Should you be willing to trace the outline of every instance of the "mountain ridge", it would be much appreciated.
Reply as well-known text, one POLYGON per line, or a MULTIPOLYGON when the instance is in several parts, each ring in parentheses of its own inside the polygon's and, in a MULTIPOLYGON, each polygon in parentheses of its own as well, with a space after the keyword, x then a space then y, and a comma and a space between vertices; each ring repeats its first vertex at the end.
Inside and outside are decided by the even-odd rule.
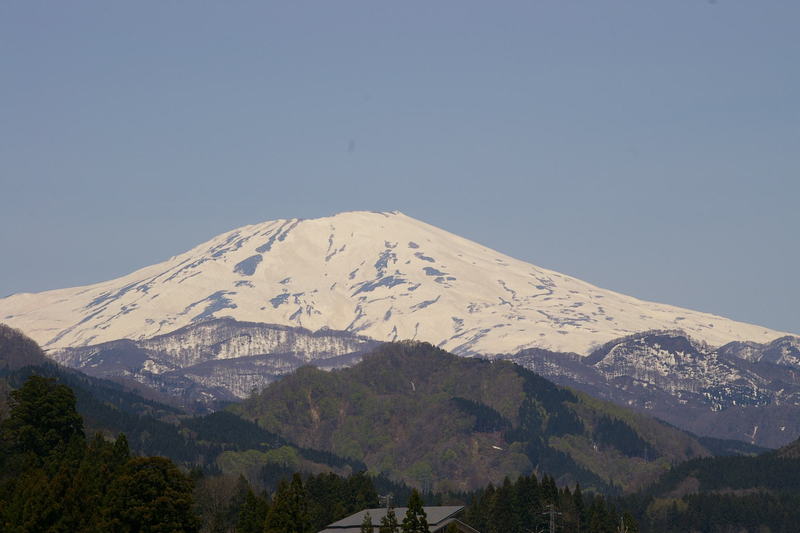
POLYGON ((351 365, 360 360, 362 354, 380 344, 368 338, 333 330, 312 331, 290 326, 235 321, 228 318, 219 318, 188 325, 173 332, 137 341, 125 339, 87 346, 50 351, 55 361, 93 376, 119 380, 132 380, 179 399, 189 409, 213 409, 221 403, 241 399, 270 382, 309 363, 325 369, 351 365))
POLYGON ((0 320, 24 331, 48 349, 82 346, 126 338, 139 341, 210 318, 230 317, 243 322, 273 323, 318 330, 324 328, 347 331, 383 341, 411 339, 428 341, 460 355, 511 353, 535 347, 586 354, 605 342, 644 330, 677 328, 698 339, 718 346, 736 341, 766 342, 787 334, 705 313, 640 300, 599 288, 575 278, 529 264, 397 212, 350 212, 319 219, 280 219, 233 229, 172 258, 119 278, 87 286, 13 295, 0 300, 0 320))
POLYGON ((466 490, 534 470, 548 472, 565 482, 601 488, 617 483, 629 490, 641 485, 668 468, 671 462, 710 455, 709 451, 692 436, 655 419, 559 386, 511 362, 459 357, 422 342, 406 341, 381 345, 352 367, 326 372, 310 367, 302 368, 246 400, 230 406, 229 410, 302 446, 328 451, 337 455, 363 460, 370 470, 428 489, 466 490))
POLYGON ((800 411, 800 385, 797 380, 800 339, 793 336, 780 337, 768 343, 730 343, 716 349, 674 331, 651 331, 639 333, 611 341, 585 357, 570 353, 560 353, 539 349, 524 350, 515 354, 499 354, 492 358, 511 360, 561 385, 647 413, 696 434, 743 441, 767 447, 779 447, 800 436, 800 426, 797 422, 797 415, 800 411))

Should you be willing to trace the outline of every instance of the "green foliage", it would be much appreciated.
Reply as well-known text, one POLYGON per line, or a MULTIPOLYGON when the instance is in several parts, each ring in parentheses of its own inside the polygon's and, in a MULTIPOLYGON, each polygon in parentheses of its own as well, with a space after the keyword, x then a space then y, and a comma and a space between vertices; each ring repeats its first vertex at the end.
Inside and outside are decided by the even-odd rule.
POLYGON ((507 478, 497 488, 490 484, 484 489, 472 495, 463 520, 482 533, 526 533, 532 531, 548 531, 551 514, 557 531, 567 531, 575 533, 616 533, 616 527, 623 519, 631 527, 630 532, 638 531, 630 515, 626 516, 602 496, 594 494, 585 496, 579 485, 572 491, 567 487, 559 489, 552 477, 544 476, 540 481, 534 476, 520 476, 514 483, 507 478))
POLYGON ((91 532, 102 531, 173 532, 190 532, 198 530, 198 522, 192 511, 191 482, 166 458, 130 458, 127 439, 122 435, 111 443, 98 434, 87 444, 83 432, 83 421, 75 410, 75 397, 69 388, 50 379, 32 375, 12 396, 10 417, 4 423, 0 446, 4 451, 0 473, 0 531, 27 533, 50 531, 91 532))
POLYGON ((374 528, 373 524, 372 519, 369 512, 366 512, 360 528, 360 533, 374 533, 374 528))
MULTIPOLYGON (((427 491, 476 488, 507 475, 518 476, 535 470, 553 473, 562 482, 576 483, 599 490, 610 490, 610 477, 603 465, 613 456, 616 474, 627 485, 644 470, 648 475, 666 469, 669 463, 645 464, 637 457, 627 457, 611 446, 573 456, 572 450, 591 450, 592 440, 589 430, 613 408, 601 402, 587 403, 581 395, 557 386, 531 372, 508 362, 461 358, 424 343, 385 344, 354 367, 330 372, 305 367, 277 382, 245 402, 230 407, 231 411, 257 422, 266 430, 280 435, 288 441, 358 460, 368 459, 368 468, 427 491), (558 447, 558 439, 565 437, 576 438, 576 445, 558 447)), ((668 437, 680 432, 657 422, 651 423, 668 437)), ((638 426, 627 424, 635 437, 638 426)), ((286 475, 275 470, 273 476, 286 475)))
MULTIPOLYGON (((0 369, 0 375, 5 374, 5 380, 0 380, 0 385, 9 384, 19 389, 33 375, 51 378, 73 390, 77 409, 83 418, 87 432, 101 431, 106 435, 126 434, 133 452, 138 454, 168 456, 186 469, 199 465, 206 473, 218 473, 217 457, 226 452, 244 452, 248 450, 263 452, 290 445, 287 440, 229 412, 219 412, 204 416, 186 417, 177 409, 145 399, 113 382, 94 378, 50 364, 41 366, 20 368, 9 372, 0 369)), ((292 445, 299 457, 294 469, 288 469, 289 476, 293 471, 326 465, 336 469, 356 471, 366 470, 366 466, 358 460, 341 458, 333 453, 292 445)), ((3 445, 0 441, 0 467, 3 461, 3 445)), ((4 402, 0 401, 0 409, 4 409, 4 402)), ((285 468, 280 475, 288 474, 285 468)))
POLYGON ((412 492, 407 505, 407 511, 402 523, 402 533, 428 533, 428 528, 427 517, 423 507, 422 499, 418 491, 415 488, 412 492))
POLYGON ((727 531, 795 531, 800 519, 800 459, 784 458, 779 453, 773 452, 754 457, 732 456, 727 457, 696 459, 676 466, 660 478, 658 482, 641 493, 629 497, 626 502, 642 523, 642 530, 655 533, 670 533, 678 531, 722 532, 727 531))
POLYGON ((399 533, 399 526, 395 512, 393 508, 389 508, 385 516, 383 516, 380 522, 379 533, 399 533))
POLYGON ((282 481, 279 485, 274 497, 272 505, 268 512, 265 527, 265 533, 311 533, 311 522, 308 510, 308 496, 300 475, 295 472, 290 483, 282 481))
POLYGON ((794 492, 800 493, 800 459, 783 458, 773 452, 754 457, 732 456, 726 457, 697 459, 677 465, 661 477, 657 483, 647 490, 647 494, 657 496, 673 491, 689 478, 697 480, 698 484, 697 491, 704 492, 719 490, 746 490, 756 487, 763 490, 794 492))
POLYGON ((511 426, 510 422, 507 420, 495 410, 484 404, 460 397, 453 397, 451 400, 455 407, 464 413, 472 416, 476 419, 473 427, 473 431, 480 432, 492 432, 504 430, 511 426))
POLYGON ((631 457, 645 457, 651 460, 658 457, 658 452, 648 443, 643 440, 628 424, 621 420, 604 415, 599 420, 594 430, 593 435, 594 440, 601 445, 610 446, 615 448, 625 455, 631 457))
MULTIPOLYGON (((202 533, 225 533, 232 530, 236 526, 240 514, 246 503, 248 494, 252 492, 252 488, 247 480, 242 476, 224 475, 204 476, 196 470, 191 477, 194 482, 195 511, 203 524, 202 533)), ((263 528, 263 516, 259 526, 263 528)))
POLYGON ((192 481, 179 471, 170 460, 160 457, 138 457, 130 459, 110 486, 103 502, 101 517, 101 528, 109 531, 132 532, 191 532, 199 530, 199 521, 192 511, 192 481))
POLYGON ((371 478, 361 471, 346 478, 330 473, 325 473, 307 477, 305 485, 309 500, 309 512, 314 531, 321 530, 328 524, 362 510, 377 506, 378 502, 378 497, 371 478))
POLYGON ((778 494, 760 491, 740 495, 716 493, 704 493, 688 495, 673 501, 665 507, 646 514, 642 525, 642 531, 657 533, 668 533, 688 531, 717 532, 738 531, 755 532, 795 532, 800 521, 800 495, 789 493, 778 494))
POLYGON ((10 417, 3 423, 2 428, 11 444, 13 451, 32 454, 42 459, 50 453, 61 451, 74 436, 83 437, 83 422, 81 416, 77 413, 75 396, 67 386, 57 384, 55 380, 32 375, 20 389, 11 392, 10 417))
POLYGON ((251 449, 258 449, 266 447, 273 448, 285 445, 286 441, 277 435, 261 428, 257 425, 226 411, 219 411, 205 416, 197 417, 186 420, 183 425, 195 433, 195 440, 211 443, 220 444, 224 449, 237 451, 251 449))
POLYGON ((36 342, 26 336, 21 332, 4 324, 0 324, 0 369, 8 370, 12 370, 28 366, 45 364, 48 360, 47 358, 36 342))
POLYGON ((186 465, 198 462, 200 457, 213 457, 220 452, 218 445, 201 445, 175 423, 180 410, 145 399, 115 383, 86 376, 77 372, 48 364, 40 366, 22 368, 6 375, 6 379, 14 387, 21 388, 31 376, 39 376, 55 379, 59 384, 69 387, 74 393, 77 408, 89 433, 100 431, 106 434, 126 433, 132 450, 139 454, 168 456, 180 463, 186 465))
POLYGON ((262 533, 269 508, 269 503, 267 498, 258 496, 250 489, 248 489, 245 499, 240 509, 236 526, 237 533, 262 533))

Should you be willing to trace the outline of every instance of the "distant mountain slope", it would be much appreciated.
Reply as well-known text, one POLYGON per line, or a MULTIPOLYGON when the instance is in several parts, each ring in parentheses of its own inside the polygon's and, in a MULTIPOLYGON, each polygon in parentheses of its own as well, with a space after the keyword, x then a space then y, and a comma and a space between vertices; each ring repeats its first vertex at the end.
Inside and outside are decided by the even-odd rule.
POLYGON ((0 320, 23 330, 48 349, 85 346, 123 339, 141 340, 173 331, 211 317, 303 327, 313 330, 327 328, 365 335, 381 341, 412 339, 428 341, 461 355, 513 352, 532 347, 585 354, 605 341, 645 330, 679 328, 695 338, 716 346, 735 341, 769 342, 782 333, 700 312, 637 300, 510 257, 399 213, 352 212, 315 220, 277 220, 232 230, 160 264, 147 267, 121 278, 92 285, 33 294, 18 294, 0 300, 0 320))
POLYGON ((745 441, 761 446, 775 448, 800 437, 800 339, 788 335, 765 344, 736 342, 717 348, 695 341, 676 331, 653 331, 636 334, 609 342, 586 357, 537 349, 525 350, 516 354, 496 356, 520 364, 562 385, 572 387, 598 397, 648 413, 696 434, 745 441))
POLYGON ((387 473, 408 483, 438 490, 474 488, 535 469, 587 486, 604 487, 612 481, 628 488, 639 486, 678 461, 709 454, 707 450, 691 437, 658 421, 559 387, 515 364, 456 357, 428 344, 407 342, 382 345, 354 367, 326 373, 308 366, 267 387, 262 393, 230 408, 235 413, 258 422, 264 428, 307 447, 316 448, 364 461, 372 471, 387 473))
POLYGON ((362 353, 379 345, 376 341, 345 332, 326 330, 312 332, 305 329, 276 325, 237 322, 231 319, 211 319, 187 326, 171 333, 138 341, 122 340, 84 347, 70 348, 51 352, 56 361, 94 376, 115 379, 123 378, 146 385, 182 401, 185 406, 215 407, 219 402, 241 400, 255 390, 305 364, 311 363, 323 369, 328 369, 351 365, 359 361, 362 353))

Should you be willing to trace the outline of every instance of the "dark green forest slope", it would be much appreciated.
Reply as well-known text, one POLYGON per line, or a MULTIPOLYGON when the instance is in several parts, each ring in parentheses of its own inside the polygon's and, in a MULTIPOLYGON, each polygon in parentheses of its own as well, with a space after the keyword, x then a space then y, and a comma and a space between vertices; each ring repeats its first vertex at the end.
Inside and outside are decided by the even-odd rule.
POLYGON ((634 511, 641 521, 643 531, 658 533, 674 533, 688 531, 711 533, 734 531, 751 532, 795 532, 800 522, 800 460, 795 453, 800 443, 796 442, 783 449, 754 456, 734 456, 696 459, 677 465, 664 475, 653 485, 626 500, 626 507, 634 511))
POLYGON ((199 468, 208 473, 246 474, 252 480, 274 485, 280 476, 296 471, 313 472, 332 471, 344 475, 366 469, 362 462, 337 457, 330 453, 299 447, 283 438, 229 412, 219 412, 197 417, 191 416, 174 407, 147 399, 117 383, 92 377, 58 365, 48 359, 37 345, 18 331, 0 324, 0 420, 8 415, 8 407, 5 403, 11 390, 20 388, 31 375, 55 379, 60 384, 68 386, 73 392, 87 435, 99 433, 112 440, 122 433, 126 434, 132 452, 140 455, 168 457, 184 468, 199 468))
POLYGON ((383 345, 354 367, 328 373, 306 366, 248 400, 230 407, 232 412, 255 421, 265 429, 306 447, 319 449, 363 461, 373 472, 382 472, 410 484, 432 490, 467 490, 533 471, 550 472, 562 483, 576 483, 606 491, 612 483, 628 489, 639 487, 677 462, 710 454, 695 438, 658 421, 559 387, 533 373, 511 363, 457 357, 425 343, 406 342, 383 345))

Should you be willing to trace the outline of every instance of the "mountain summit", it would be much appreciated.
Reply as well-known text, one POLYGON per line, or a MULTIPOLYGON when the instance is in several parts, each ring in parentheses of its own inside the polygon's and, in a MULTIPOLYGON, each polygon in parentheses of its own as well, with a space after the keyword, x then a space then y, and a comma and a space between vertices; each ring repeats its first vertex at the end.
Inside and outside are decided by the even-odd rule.
POLYGON ((81 287, 14 295, 0 300, 0 320, 27 333, 47 349, 82 346, 124 338, 143 339, 211 318, 230 317, 241 321, 271 323, 308 328, 345 330, 381 340, 412 339, 427 341, 458 354, 509 353, 532 347, 583 354, 611 339, 646 330, 680 329, 695 338, 717 346, 733 341, 769 342, 784 333, 703 313, 640 300, 603 289, 571 277, 515 259, 397 212, 348 212, 325 218, 274 220, 229 231, 168 260, 114 280, 81 287))

